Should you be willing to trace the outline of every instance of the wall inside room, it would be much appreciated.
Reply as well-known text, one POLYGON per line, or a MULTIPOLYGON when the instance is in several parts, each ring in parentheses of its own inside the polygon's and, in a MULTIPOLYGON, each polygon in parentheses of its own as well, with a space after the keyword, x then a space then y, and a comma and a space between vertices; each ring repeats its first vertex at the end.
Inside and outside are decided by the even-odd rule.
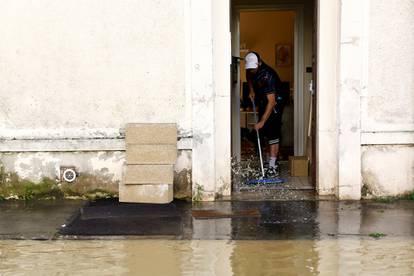
MULTIPOLYGON (((295 13, 292 11, 257 11, 253 12, 240 12, 240 44, 241 48, 245 45, 247 50, 258 52, 261 56, 262 60, 277 71, 282 81, 289 81, 292 88, 294 79, 293 74, 293 58, 291 59, 292 63, 288 66, 276 66, 275 53, 275 46, 278 44, 286 44, 290 45, 293 53, 294 41, 294 27, 295 13)), ((244 61, 241 64, 241 75, 242 81, 245 81, 244 66, 244 61)), ((241 52, 241 56, 245 56, 246 52, 241 52)))

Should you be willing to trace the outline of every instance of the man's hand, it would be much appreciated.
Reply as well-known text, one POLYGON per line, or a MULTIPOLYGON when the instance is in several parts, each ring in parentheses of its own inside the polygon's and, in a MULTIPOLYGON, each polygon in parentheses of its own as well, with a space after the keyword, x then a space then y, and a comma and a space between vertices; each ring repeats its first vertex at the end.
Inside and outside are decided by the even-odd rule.
POLYGON ((253 90, 250 90, 249 93, 249 97, 252 102, 254 102, 255 96, 255 94, 253 90))
POLYGON ((260 121, 254 125, 255 130, 257 131, 261 129, 262 127, 263 129, 264 123, 265 122, 260 121))

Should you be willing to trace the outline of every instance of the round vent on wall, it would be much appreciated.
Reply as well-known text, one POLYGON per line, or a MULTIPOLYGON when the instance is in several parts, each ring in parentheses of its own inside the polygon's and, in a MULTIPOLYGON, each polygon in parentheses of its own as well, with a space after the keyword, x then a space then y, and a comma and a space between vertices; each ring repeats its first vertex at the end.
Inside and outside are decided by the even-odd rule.
POLYGON ((70 183, 74 181, 75 181, 76 177, 76 173, 74 169, 70 168, 65 168, 67 169, 63 170, 62 176, 63 180, 70 183))

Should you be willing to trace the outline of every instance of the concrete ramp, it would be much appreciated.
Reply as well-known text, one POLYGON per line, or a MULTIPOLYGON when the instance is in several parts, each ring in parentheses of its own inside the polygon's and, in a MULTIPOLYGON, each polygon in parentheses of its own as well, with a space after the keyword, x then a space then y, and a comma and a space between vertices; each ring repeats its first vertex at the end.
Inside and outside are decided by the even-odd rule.
POLYGON ((126 127, 126 167, 124 171, 123 180, 119 187, 119 202, 142 203, 170 203, 173 199, 173 178, 174 166, 177 156, 177 129, 176 124, 128 124, 126 127))

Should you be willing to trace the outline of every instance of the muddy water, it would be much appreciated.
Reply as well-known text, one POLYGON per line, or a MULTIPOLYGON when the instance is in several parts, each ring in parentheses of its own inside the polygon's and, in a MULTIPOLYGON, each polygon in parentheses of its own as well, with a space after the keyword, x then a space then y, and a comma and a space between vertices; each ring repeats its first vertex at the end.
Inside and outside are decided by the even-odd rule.
POLYGON ((352 237, 344 237, 339 239, 272 241, 201 241, 141 240, 73 241, 0 241, 0 275, 414 275, 414 239, 384 238, 380 239, 352 237))

